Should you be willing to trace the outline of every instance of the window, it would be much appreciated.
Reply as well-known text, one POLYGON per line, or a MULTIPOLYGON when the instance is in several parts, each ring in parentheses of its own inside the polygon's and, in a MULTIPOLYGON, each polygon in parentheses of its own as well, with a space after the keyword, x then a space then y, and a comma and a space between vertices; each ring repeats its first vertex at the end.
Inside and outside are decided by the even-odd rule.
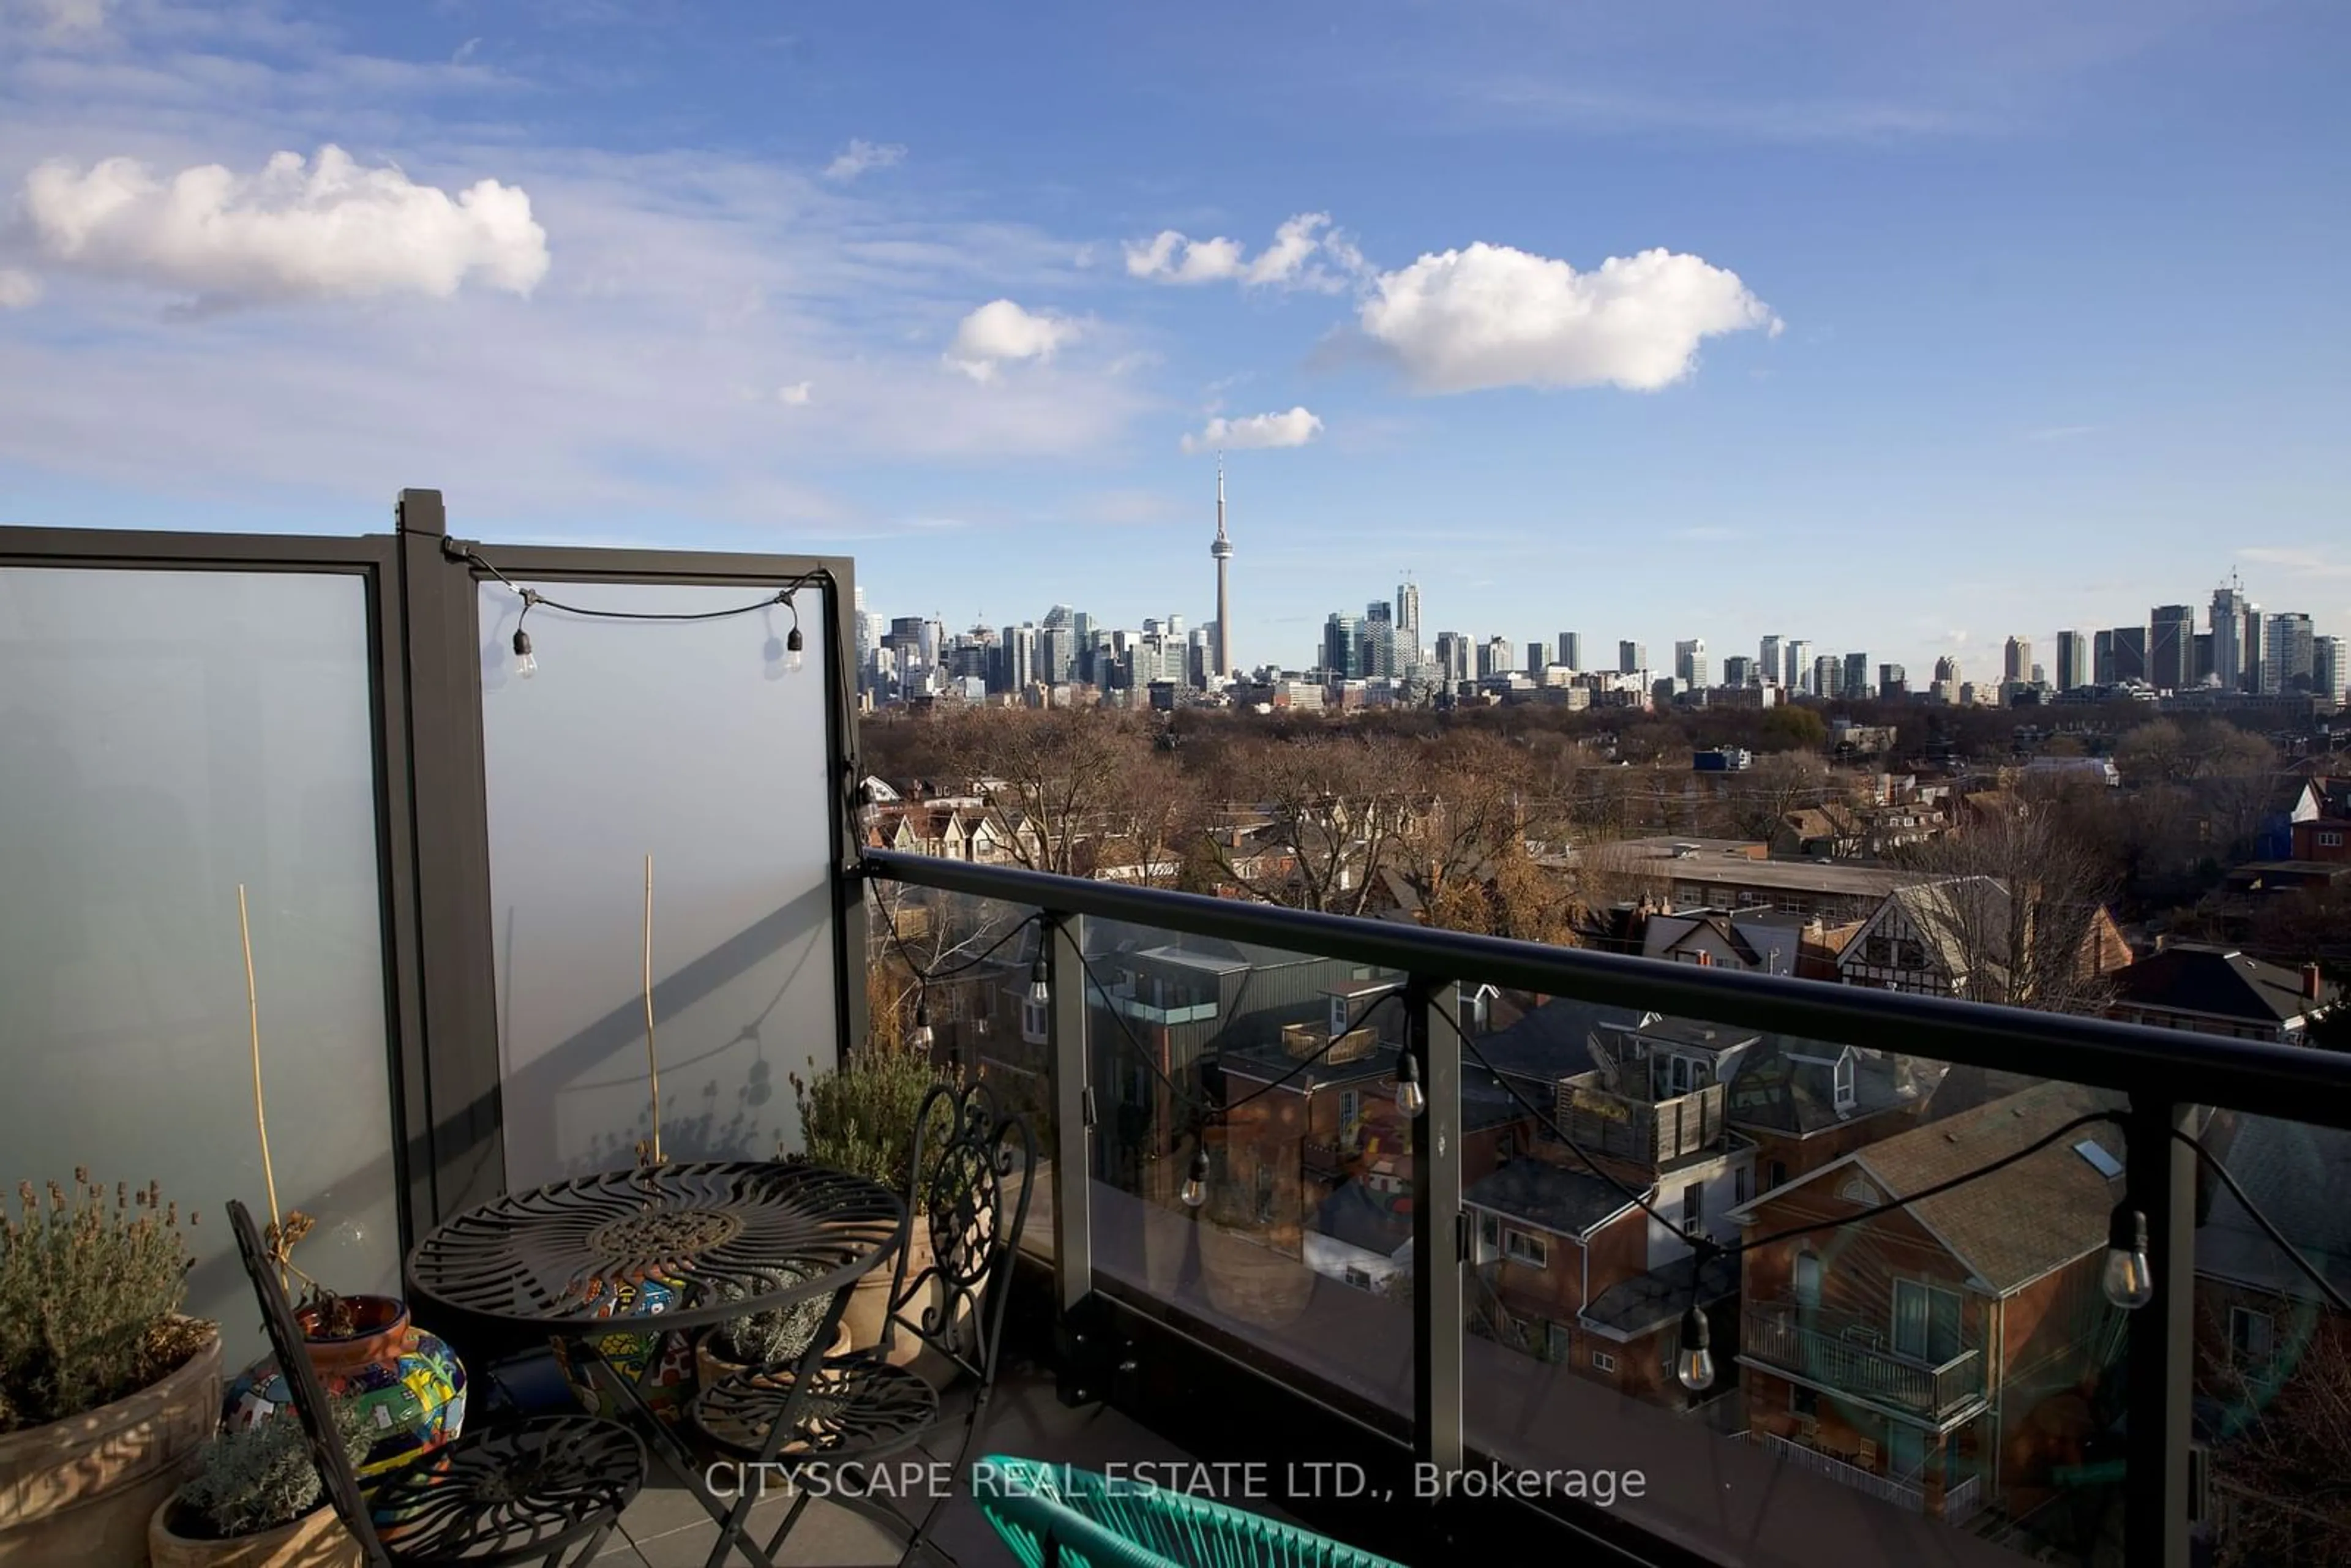
POLYGON ((2319 846, 2328 848, 2340 848, 2344 842, 2344 836, 2341 831, 2334 830, 2324 830, 2316 832, 2316 841, 2319 846))
POLYGON ((1350 1012, 1348 998, 1339 996, 1332 996, 1330 999, 1329 1033, 1334 1038, 1343 1035, 1349 1029, 1350 1012))
POLYGON ((1616 1363, 1614 1355, 1606 1352, 1595 1351, 1592 1353, 1592 1364, 1594 1369, 1604 1373, 1614 1374, 1616 1369, 1616 1363))
POLYGON ((1350 1265, 1345 1268, 1343 1275, 1345 1283, 1354 1288, 1368 1291, 1372 1289, 1372 1279, 1367 1271, 1358 1267, 1350 1265))
POLYGON ((1703 1182, 1691 1182, 1683 1186, 1682 1197, 1681 1229, 1686 1237, 1699 1235, 1703 1229, 1703 1182))
POLYGON ((1547 1268, 1547 1240, 1541 1237, 1522 1230, 1511 1229, 1504 1232, 1504 1251, 1510 1259, 1538 1268, 1547 1268))
POLYGON ((1795 1299, 1802 1307, 1816 1307, 1820 1304, 1823 1270, 1822 1261, 1816 1253, 1808 1251, 1799 1254, 1794 1263, 1793 1281, 1795 1299))
POLYGON ((1818 1414, 1819 1395, 1817 1390, 1801 1385, 1792 1385, 1790 1390, 1790 1409, 1792 1414, 1801 1418, 1816 1418, 1818 1414))
POLYGON ((1889 965, 1892 961, 1892 946, 1890 940, 1883 935, 1873 935, 1867 938, 1865 944, 1864 961, 1875 965, 1889 965))
POLYGON ((1734 1171, 1734 1186, 1733 1200, 1734 1206, 1743 1205, 1751 1199, 1753 1173, 1751 1167, 1742 1166, 1734 1171))
POLYGON ((1039 1004, 1023 998, 1021 1005, 1021 1030, 1024 1041, 1030 1044, 1044 1044, 1048 1041, 1050 1004, 1039 1004))
POLYGON ((1342 1090, 1339 1096, 1340 1118, 1342 1135, 1345 1135, 1353 1129, 1360 1116, 1360 1091, 1353 1088, 1342 1090))
POLYGON ((1918 969, 1926 967, 1924 948, 1918 941, 1905 938, 1896 943, 1896 967, 1906 969, 1918 969))
POLYGON ((2239 1307, 2230 1310, 2230 1341, 2232 1358, 2239 1366, 2266 1368, 2273 1354, 2274 1336, 2273 1320, 2270 1314, 2239 1307))
POLYGON ((1498 1217, 1490 1213, 1482 1213, 1479 1218, 1479 1232, 1481 1239, 1488 1248, 1499 1248, 1499 1228, 1498 1217))
POLYGON ((1789 1174, 1785 1162, 1775 1159, 1769 1162, 1766 1172, 1765 1190, 1769 1191, 1782 1186, 1787 1182, 1789 1174))
POLYGON ((1565 1363, 1571 1353, 1571 1333, 1567 1324, 1556 1322, 1545 1322, 1544 1359, 1554 1364, 1565 1363))
POLYGON ((1941 1366, 1959 1355, 1961 1301, 1959 1293, 1917 1281, 1897 1280, 1894 1283, 1894 1353, 1934 1366, 1941 1366))
POLYGON ((1833 1071, 1834 1108, 1840 1111, 1851 1110, 1855 1103, 1855 1066, 1853 1058, 1849 1052, 1839 1057, 1833 1071))

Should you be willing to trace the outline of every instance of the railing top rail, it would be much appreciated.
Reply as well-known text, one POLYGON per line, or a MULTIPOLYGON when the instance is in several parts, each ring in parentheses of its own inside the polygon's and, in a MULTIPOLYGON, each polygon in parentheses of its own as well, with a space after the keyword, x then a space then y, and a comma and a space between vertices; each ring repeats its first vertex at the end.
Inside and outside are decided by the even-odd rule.
POLYGON ((867 851, 860 868, 869 876, 949 892, 1451 978, 1486 981, 1593 1003, 1644 1009, 2112 1089, 2174 1103, 2210 1105, 2284 1119, 2351 1129, 2351 1054, 2204 1036, 2081 1017, 1569 948, 895 852, 867 851))

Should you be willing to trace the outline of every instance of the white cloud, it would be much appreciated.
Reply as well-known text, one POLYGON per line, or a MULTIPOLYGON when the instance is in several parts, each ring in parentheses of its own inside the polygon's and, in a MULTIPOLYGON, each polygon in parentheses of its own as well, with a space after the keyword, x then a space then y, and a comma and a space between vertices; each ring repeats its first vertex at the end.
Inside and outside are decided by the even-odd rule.
POLYGON ((14 309, 26 308, 37 301, 43 291, 41 280, 33 274, 16 269, 0 268, 0 309, 14 309))
POLYGON ((1735 276, 1696 256, 1653 249, 1579 274, 1569 263, 1480 242, 1460 250, 1424 256, 1408 267, 1378 276, 1358 315, 1364 333, 1392 354, 1420 390, 1442 393, 1513 385, 1575 387, 1606 384, 1644 391, 1669 386, 1689 373, 1704 338, 1760 327, 1777 336, 1782 323, 1735 276))
POLYGON ((775 395, 778 401, 789 406, 805 406, 810 402, 812 395, 812 382, 805 381, 778 388, 775 395))
POLYGON ((485 178, 456 195, 412 182, 397 166, 363 170, 342 150, 329 144, 309 163, 294 152, 274 154, 258 176, 242 177, 218 164, 187 168, 166 181, 130 157, 105 160, 85 172, 67 162, 46 162, 27 178, 22 203, 37 245, 57 266, 228 301, 412 294, 447 299, 470 280, 528 297, 550 266, 547 239, 524 190, 485 178))
POLYGON ((908 149, 899 144, 879 144, 853 139, 844 150, 832 160, 824 172, 827 178, 839 182, 851 182, 870 172, 894 166, 903 162, 908 149))
POLYGON ((47 37, 53 40, 102 32, 106 26, 108 0, 0 0, 0 11, 20 7, 38 22, 47 37))
POLYGON ((1050 313, 1029 312, 1010 299, 999 298, 976 308, 963 319, 945 357, 946 364, 982 382, 994 380, 1002 362, 1026 360, 1049 361, 1060 348, 1078 338, 1083 329, 1079 322, 1050 313))
POLYGON ((2233 552, 2243 559, 2256 564, 2283 568, 2304 576, 2331 577, 2351 576, 2351 559, 2338 559, 2325 550, 2306 547, 2242 546, 2233 552))
POLYGON ((1187 455, 1206 451, 1295 447, 1306 444, 1323 430, 1323 421, 1302 406, 1296 406, 1285 413, 1269 413, 1237 419, 1211 418, 1201 434, 1185 435, 1180 445, 1187 455))
POLYGON ((1272 242, 1252 259, 1240 241, 1220 237, 1194 240, 1175 230, 1165 230, 1147 241, 1129 242, 1124 247, 1127 272, 1135 277, 1181 286, 1235 280, 1247 287, 1280 287, 1336 292, 1364 269, 1361 255, 1343 234, 1332 227, 1328 214, 1298 214, 1280 225, 1272 242), (1338 274, 1316 263, 1319 256, 1338 267, 1338 274))

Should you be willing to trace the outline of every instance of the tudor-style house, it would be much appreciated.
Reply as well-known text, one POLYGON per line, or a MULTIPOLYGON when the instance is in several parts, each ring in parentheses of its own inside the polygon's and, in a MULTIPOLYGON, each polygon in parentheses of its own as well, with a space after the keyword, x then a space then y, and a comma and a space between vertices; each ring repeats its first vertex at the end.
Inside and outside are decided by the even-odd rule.
POLYGON ((2094 1126, 1966 1186, 1907 1203, 1904 1199, 2025 1147, 2076 1117, 2116 1103, 2102 1092, 2051 1082, 1866 1146, 1756 1199, 1739 1214, 1750 1249, 1741 1251, 1740 1360, 1749 1438, 1795 1463, 1914 1511, 1958 1522, 1988 1506, 2019 1516, 2051 1498, 2061 1470, 2085 1462, 2081 1443, 2094 1391, 2120 1361, 2124 1323, 2099 1288, 2112 1211, 2122 1193, 2122 1138, 2109 1126, 2094 1126), (1842 1221, 1834 1229, 1773 1241, 1776 1233, 1823 1219, 1842 1221), (1863 1220, 1855 1214, 1897 1201, 1904 1206, 1863 1220))
POLYGON ((1895 889, 1845 945, 1837 959, 1838 977, 1846 985, 2025 1006, 2045 1001, 2047 992, 2113 974, 2130 963, 2129 947, 2107 910, 2045 904, 2029 892, 2017 897, 2001 879, 1965 875, 1895 889))

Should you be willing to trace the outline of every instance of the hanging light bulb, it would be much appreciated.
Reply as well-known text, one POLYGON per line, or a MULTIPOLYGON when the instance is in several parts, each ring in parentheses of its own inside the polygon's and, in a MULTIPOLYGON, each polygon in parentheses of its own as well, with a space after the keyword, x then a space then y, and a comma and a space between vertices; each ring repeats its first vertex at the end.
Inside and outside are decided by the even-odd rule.
POLYGON ((1210 1167, 1208 1156, 1204 1146, 1196 1145, 1187 1177, 1181 1189, 1181 1200, 1187 1207, 1197 1209, 1207 1202, 1210 1167))
POLYGON ((514 635, 512 646, 515 657, 514 672, 520 678, 528 679, 535 675, 538 668, 528 632, 518 627, 514 635))
POLYGON ((1050 972, 1047 961, 1041 951, 1031 965, 1031 978, 1025 996, 1030 1004, 1040 1008, 1049 1005, 1050 998, 1050 972))
POLYGON ((802 669, 804 663, 804 639, 800 629, 796 623, 791 629, 786 640, 786 669, 796 673, 802 669))
POLYGON ((1715 1379, 1715 1365, 1710 1351, 1710 1331, 1708 1320, 1694 1301, 1686 1312, 1682 1322, 1676 1364, 1677 1377, 1685 1387, 1693 1392, 1702 1392, 1711 1386, 1715 1379))
POLYGON ((2123 1204, 2114 1209, 2110 1221, 2109 1248, 2102 1276, 2102 1287, 2108 1301, 2117 1308, 2132 1312, 2150 1302, 2156 1287, 2148 1256, 2148 1230, 2144 1214, 2123 1204))
POLYGON ((1420 1081, 1420 1071, 1416 1057, 1408 1050, 1401 1056, 1395 1094, 1395 1101, 1398 1111, 1408 1119, 1418 1119, 1426 1109, 1426 1096, 1420 1081))
POLYGON ((928 1051, 934 1045, 935 1034, 929 1021, 925 1004, 918 1002, 914 1016, 913 1027, 908 1035, 908 1043, 911 1048, 919 1051, 928 1051))

